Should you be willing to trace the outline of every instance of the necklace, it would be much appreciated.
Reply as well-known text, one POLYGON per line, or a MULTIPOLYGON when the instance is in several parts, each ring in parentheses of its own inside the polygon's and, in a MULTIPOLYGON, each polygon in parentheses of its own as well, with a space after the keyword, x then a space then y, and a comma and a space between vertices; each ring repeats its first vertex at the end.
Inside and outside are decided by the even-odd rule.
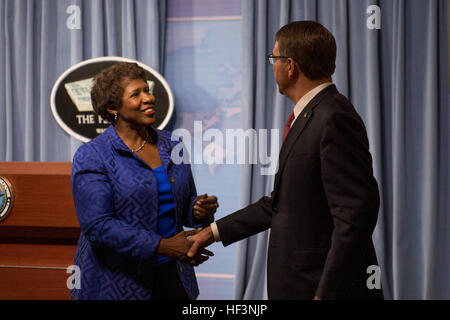
POLYGON ((146 132, 146 135, 143 142, 141 146, 136 149, 131 149, 132 152, 135 153, 139 152, 144 146, 146 143, 149 135, 147 130, 146 132))

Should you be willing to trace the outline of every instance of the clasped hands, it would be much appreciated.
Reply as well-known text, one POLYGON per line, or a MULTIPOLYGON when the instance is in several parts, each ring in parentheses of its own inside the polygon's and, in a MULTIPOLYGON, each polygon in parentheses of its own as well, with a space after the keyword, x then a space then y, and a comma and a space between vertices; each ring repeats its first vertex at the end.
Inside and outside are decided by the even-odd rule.
MULTIPOLYGON (((189 231, 182 231, 175 235, 169 238, 162 238, 156 251, 158 254, 189 264, 193 266, 197 266, 209 259, 209 257, 214 255, 214 253, 204 248, 204 247, 208 246, 203 243, 203 239, 205 235, 205 230, 210 230, 210 226, 204 229, 200 228, 189 231)), ((203 219, 212 218, 218 207, 217 197, 205 195, 198 196, 193 206, 193 214, 196 219, 203 219)), ((213 237, 212 240, 208 245, 213 242, 213 237)))

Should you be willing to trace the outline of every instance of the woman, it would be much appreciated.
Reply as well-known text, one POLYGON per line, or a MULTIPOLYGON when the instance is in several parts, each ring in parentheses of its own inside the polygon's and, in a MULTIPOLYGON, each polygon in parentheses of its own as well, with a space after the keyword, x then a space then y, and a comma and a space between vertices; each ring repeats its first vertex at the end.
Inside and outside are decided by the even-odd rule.
POLYGON ((81 271, 81 288, 71 290, 71 297, 79 299, 195 299, 199 293, 193 266, 207 260, 212 253, 207 250, 192 260, 188 260, 185 254, 191 244, 187 238, 199 231, 183 231, 183 225, 194 228, 209 225, 218 206, 216 197, 205 195, 198 197, 189 164, 174 165, 170 158, 171 150, 179 142, 171 141, 170 133, 152 128, 157 110, 154 97, 149 91, 145 71, 135 63, 118 63, 102 71, 95 77, 91 93, 93 108, 101 117, 114 123, 104 133, 79 148, 74 156, 71 180, 76 211, 81 230, 74 263, 81 271))

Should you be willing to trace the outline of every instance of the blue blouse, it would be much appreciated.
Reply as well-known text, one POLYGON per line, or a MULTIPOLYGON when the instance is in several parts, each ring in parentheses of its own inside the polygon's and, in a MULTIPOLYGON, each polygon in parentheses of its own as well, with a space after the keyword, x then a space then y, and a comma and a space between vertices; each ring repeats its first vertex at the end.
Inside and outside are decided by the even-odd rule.
MULTIPOLYGON (((158 190, 158 207, 159 205, 158 214, 158 234, 164 238, 168 238, 174 235, 176 231, 175 212, 175 206, 174 199, 170 183, 168 179, 163 166, 158 167, 153 169, 153 172, 156 178, 158 190)), ((159 265, 168 262, 170 258, 163 256, 158 255, 156 264, 159 265)))

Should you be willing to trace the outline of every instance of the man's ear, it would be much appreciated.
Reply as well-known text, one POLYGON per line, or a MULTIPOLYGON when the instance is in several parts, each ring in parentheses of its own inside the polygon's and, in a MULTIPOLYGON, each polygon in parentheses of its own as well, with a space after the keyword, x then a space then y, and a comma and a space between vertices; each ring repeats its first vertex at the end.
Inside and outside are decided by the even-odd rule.
POLYGON ((291 79, 298 77, 300 70, 298 64, 295 60, 291 58, 287 58, 288 77, 291 79))

